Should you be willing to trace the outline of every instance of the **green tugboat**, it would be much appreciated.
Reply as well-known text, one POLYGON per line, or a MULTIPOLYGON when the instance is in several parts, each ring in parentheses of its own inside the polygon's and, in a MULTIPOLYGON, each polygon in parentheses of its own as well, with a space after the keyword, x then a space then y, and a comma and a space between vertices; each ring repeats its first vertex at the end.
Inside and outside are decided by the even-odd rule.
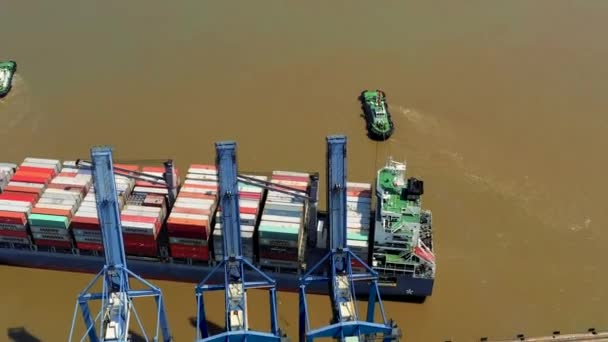
POLYGON ((367 125, 368 135, 371 139, 383 141, 389 139, 394 130, 394 125, 389 111, 385 93, 380 90, 375 90, 373 91, 367 90, 362 92, 360 97, 367 125))
POLYGON ((409 277, 412 294, 421 292, 431 294, 434 282, 436 265, 433 247, 432 224, 432 214, 430 210, 422 210, 421 205, 421 197, 424 192, 423 181, 412 177, 406 179, 406 164, 395 161, 390 157, 385 166, 378 170, 376 184, 376 194, 377 204, 375 218, 373 261, 373 266, 380 276, 389 278, 402 276, 409 277))
POLYGON ((16 72, 17 66, 16 62, 12 61, 8 61, 6 62, 0 62, 0 98, 4 97, 11 90, 13 77, 14 73, 16 72))

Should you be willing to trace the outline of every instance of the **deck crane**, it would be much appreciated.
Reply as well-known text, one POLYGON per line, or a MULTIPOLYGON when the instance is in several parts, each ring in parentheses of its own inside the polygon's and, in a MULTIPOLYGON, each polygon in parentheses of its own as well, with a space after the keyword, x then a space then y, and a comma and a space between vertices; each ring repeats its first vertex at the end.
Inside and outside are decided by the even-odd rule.
POLYGON ((91 151, 93 176, 98 217, 101 228, 105 257, 105 265, 78 297, 74 313, 69 342, 74 335, 76 316, 80 307, 87 330, 80 340, 82 341, 87 334, 91 342, 125 342, 130 341, 129 332, 131 314, 133 314, 147 342, 148 340, 132 299, 142 297, 155 297, 157 308, 157 316, 154 341, 172 342, 165 311, 161 290, 132 272, 127 268, 113 166, 112 151, 111 147, 92 147, 91 151), (98 315, 93 320, 88 304, 89 300, 101 300, 101 309, 98 315), (144 285, 145 289, 139 290, 132 289, 129 281, 130 277, 138 280, 144 285), (91 290, 100 278, 103 278, 103 289, 101 293, 91 293, 91 290), (162 330, 162 340, 159 340, 159 330, 162 330), (99 334, 97 333, 96 324, 99 320, 99 334))
MULTIPOLYGON (((238 184, 236 152, 236 143, 231 141, 216 143, 216 165, 218 170, 219 190, 218 196, 220 205, 223 225, 223 259, 196 288, 196 294, 198 307, 197 322, 197 341, 282 341, 287 338, 281 334, 278 324, 276 301, 276 282, 242 256, 242 249, 240 227, 238 184), (270 304, 270 333, 250 330, 248 321, 247 290, 253 288, 269 290, 270 304), (206 320, 203 295, 206 291, 225 290, 225 331, 209 337, 206 320), (223 284, 207 284, 214 272, 224 269, 225 277, 223 284), (256 272, 261 280, 257 281, 248 281, 245 276, 245 266, 256 272)), ((251 183, 255 183, 255 179, 251 179, 251 183)))
POLYGON ((384 342, 398 340, 400 336, 400 330, 392 321, 387 321, 380 296, 377 282, 378 278, 377 273, 349 249, 347 245, 347 203, 346 184, 346 136, 336 135, 327 137, 327 190, 329 237, 329 251, 316 265, 312 266, 300 280, 299 302, 300 307, 299 326, 299 342, 310 341, 317 338, 331 338, 342 341, 369 341, 381 338, 384 342), (333 318, 330 325, 313 330, 310 329, 306 296, 306 287, 313 282, 323 282, 329 284, 333 311, 333 318), (354 281, 371 281, 368 301, 367 316, 365 321, 359 320, 354 287, 354 281), (362 264, 368 272, 353 274, 351 264, 353 259, 362 264), (374 315, 376 300, 379 305, 383 323, 374 323, 374 315), (320 276, 319 272, 326 265, 330 266, 326 275, 320 276))

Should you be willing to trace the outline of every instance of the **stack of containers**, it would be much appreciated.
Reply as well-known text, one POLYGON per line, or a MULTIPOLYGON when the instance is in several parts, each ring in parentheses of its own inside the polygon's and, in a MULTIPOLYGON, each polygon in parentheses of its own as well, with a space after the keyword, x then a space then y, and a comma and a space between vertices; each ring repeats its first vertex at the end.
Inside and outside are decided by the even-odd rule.
MULTIPOLYGON (((74 166, 73 162, 66 162, 67 166, 63 167, 57 175, 53 178, 36 203, 28 219, 34 242, 37 246, 46 246, 67 249, 72 248, 72 238, 69 230, 70 226, 70 222, 77 209, 79 208, 91 185, 92 179, 90 174, 79 174, 77 169, 74 166)), ((53 161, 58 166, 62 164, 58 161, 53 161)))
MULTIPOLYGON (((94 182, 72 219, 70 225, 76 245, 82 251, 103 251, 103 242, 97 212, 94 184, 94 182)), ((131 194, 136 181, 130 178, 117 174, 115 175, 116 189, 118 196, 119 207, 121 211, 125 204, 126 200, 131 194)), ((138 171, 139 167, 132 165, 124 165, 116 164, 113 166, 134 171, 138 171)), ((91 170, 80 169, 77 174, 92 174, 91 170)), ((116 171, 115 173, 124 173, 116 171)))
MULTIPOLYGON (((304 200, 297 197, 274 191, 269 191, 266 200, 259 227, 259 247, 260 265, 270 267, 280 267, 294 269, 299 269, 299 258, 304 251, 299 250, 300 236, 303 232, 305 209, 304 200)), ((308 174, 304 173, 281 171, 274 171, 271 178, 271 182, 287 186, 304 191, 308 189, 310 179, 308 174)), ((305 248, 304 243, 300 247, 305 248)))
MULTIPOLYGON (((371 184, 365 183, 357 183, 347 182, 347 245, 351 251, 364 261, 369 262, 368 258, 369 254, 369 233, 371 221, 371 203, 372 199, 371 184)), ((351 264, 354 271, 363 271, 366 269, 358 262, 354 259, 351 264)))
MULTIPOLYGON (((141 180, 136 180, 132 195, 129 198, 121 213, 121 219, 125 250, 127 254, 142 256, 156 257, 158 254, 158 248, 157 239, 163 224, 167 215, 167 200, 168 190, 166 186, 162 184, 158 184, 141 180)), ((154 176, 162 177, 165 169, 161 167, 144 167, 141 172, 154 176)))
MULTIPOLYGON (((5 197, 4 204, 0 210, 24 213, 27 220, 32 214, 32 209, 52 179, 60 171, 60 162, 56 160, 27 157, 21 164, 9 182, 4 188, 3 196, 5 197)), ((23 223, 23 216, 19 215, 18 218, 13 217, 13 222, 18 224, 17 235, 22 239, 19 243, 27 241, 23 238, 27 236, 27 228, 28 222, 23 223), (24 228, 21 228, 22 224, 24 228)), ((44 245, 45 241, 44 238, 40 245, 44 245)))
POLYGON ((218 180, 216 167, 212 165, 193 164, 189 168, 185 180, 167 221, 167 228, 169 237, 170 251, 171 256, 175 258, 208 261, 210 257, 209 244, 209 239, 211 235, 211 227, 210 222, 215 212, 217 203, 218 180))
POLYGON ((60 170, 60 165, 59 161, 47 159, 33 158, 29 157, 24 159, 24 160, 3 190, 4 192, 17 193, 25 193, 30 194, 38 200, 38 199, 50 181, 60 170))
POLYGON ((31 210, 31 208, 38 195, 32 194, 7 191, 3 192, 1 191, 9 184, 10 180, 14 173, 17 166, 14 164, 2 163, 0 166, 0 243, 16 243, 26 245, 30 245, 30 240, 28 236, 27 225, 27 217, 31 210))
MULTIPOLYGON (((239 200, 239 210, 241 234, 242 248, 243 257, 252 262, 254 258, 254 241, 253 237, 260 211, 261 201, 263 193, 263 188, 238 182, 239 200)), ((216 214, 215 225, 213 231, 213 237, 214 255, 216 261, 221 261, 223 257, 223 241, 221 215, 221 207, 219 207, 216 214)), ((268 177, 262 176, 246 175, 249 177, 265 181, 267 181, 268 177)))

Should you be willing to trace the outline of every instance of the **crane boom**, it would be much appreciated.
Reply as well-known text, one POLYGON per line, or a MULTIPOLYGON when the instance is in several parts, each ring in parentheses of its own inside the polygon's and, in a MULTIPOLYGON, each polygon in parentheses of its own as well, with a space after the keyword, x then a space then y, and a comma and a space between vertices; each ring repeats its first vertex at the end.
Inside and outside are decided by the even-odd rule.
POLYGON ((363 340, 370 341, 376 339, 379 334, 385 342, 398 339, 400 332, 392 322, 387 322, 379 295, 377 280, 377 274, 349 249, 347 245, 346 160, 346 136, 337 135, 327 137, 327 187, 329 234, 329 249, 327 254, 300 279, 300 307, 299 330, 300 342, 309 341, 318 338, 331 338, 342 341, 350 340, 355 341, 363 340), (308 318, 308 309, 306 301, 306 287, 313 282, 325 282, 329 285, 332 298, 333 319, 330 325, 312 330, 308 318), (356 303, 354 282, 359 280, 371 281, 370 297, 368 301, 367 320, 360 320, 356 303), (363 265, 367 272, 360 274, 354 274, 351 265, 351 261, 356 261, 363 265), (382 319, 381 323, 374 323, 374 312, 377 299, 380 306, 382 319), (317 276, 323 265, 328 266, 328 276, 317 276))
MULTIPOLYGON (((98 218, 104 247, 105 259, 104 267, 79 296, 74 314, 70 336, 70 342, 74 333, 75 317, 80 306, 87 330, 86 332, 91 342, 126 342, 130 340, 129 333, 131 314, 133 313, 145 336, 145 331, 135 310, 132 299, 138 297, 155 297, 157 305, 157 323, 163 334, 162 341, 167 342, 172 340, 167 323, 161 291, 148 282, 128 270, 125 252, 114 172, 111 147, 102 146, 92 148, 91 153, 92 160, 91 164, 98 218), (101 300, 101 309, 95 320, 91 316, 88 304, 88 300, 101 300), (141 290, 131 290, 129 277, 133 277, 143 283, 148 288, 141 290), (99 293, 88 293, 101 277, 103 281, 103 291, 99 293), (100 335, 96 333, 95 323, 99 319, 100 335)), ((158 340, 159 330, 157 326, 155 340, 158 340)))
POLYGON ((276 288, 275 281, 266 275, 242 256, 242 247, 241 243, 239 205, 236 151, 236 145, 233 141, 216 143, 216 165, 218 170, 219 186, 219 202, 221 206, 223 249, 223 259, 207 276, 197 287, 198 317, 197 341, 247 341, 251 342, 264 341, 281 341, 284 337, 279 330, 276 306, 276 288), (269 288, 271 333, 250 330, 248 325, 247 308, 247 292, 248 288, 269 288), (225 290, 225 332, 209 337, 204 306, 203 293, 215 290, 225 290), (223 268, 225 276, 223 286, 206 284, 213 274, 223 268), (247 281, 244 270, 246 266, 256 272, 261 280, 257 281, 247 281))

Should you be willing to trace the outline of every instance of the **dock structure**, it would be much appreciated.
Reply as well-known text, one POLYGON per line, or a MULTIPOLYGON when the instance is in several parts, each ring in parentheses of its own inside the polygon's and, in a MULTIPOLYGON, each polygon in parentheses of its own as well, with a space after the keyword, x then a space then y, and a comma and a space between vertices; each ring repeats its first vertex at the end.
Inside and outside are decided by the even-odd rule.
POLYGON ((554 331, 552 335, 536 337, 526 337, 522 334, 517 335, 515 338, 507 339, 489 339, 485 337, 481 338, 479 342, 519 342, 523 341, 528 342, 543 342, 547 341, 560 342, 585 342, 589 341, 598 342, 608 342, 608 331, 601 332, 597 332, 592 328, 585 333, 569 334, 562 334, 558 331, 554 331))

